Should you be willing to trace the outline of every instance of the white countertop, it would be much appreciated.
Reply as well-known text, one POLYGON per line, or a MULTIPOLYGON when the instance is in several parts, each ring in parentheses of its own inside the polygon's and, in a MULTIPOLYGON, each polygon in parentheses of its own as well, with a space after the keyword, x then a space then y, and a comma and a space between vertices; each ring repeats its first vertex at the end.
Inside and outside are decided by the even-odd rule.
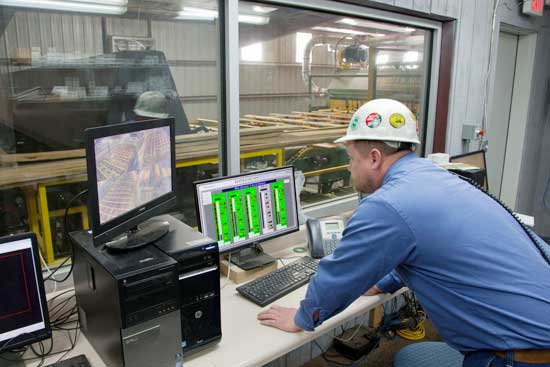
MULTIPOLYGON (((221 305, 222 337, 219 342, 197 353, 184 357, 183 363, 185 367, 215 367, 260 366, 274 360, 311 341, 379 305, 404 292, 406 288, 392 295, 362 296, 341 313, 326 321, 313 332, 288 333, 277 329, 261 325, 256 318, 257 314, 263 309, 239 295, 236 290, 238 285, 222 276, 220 280, 222 289, 221 294, 221 305)), ((289 263, 294 259, 283 259, 298 255, 291 249, 298 246, 303 247, 304 233, 301 231, 264 246, 270 249, 269 253, 276 257, 281 257, 285 263, 289 263)), ((104 363, 87 340, 84 334, 80 333, 76 347, 65 358, 85 353, 93 367, 105 367, 104 363)), ((298 307, 306 292, 307 284, 272 303, 288 307, 298 307)), ((54 339, 55 345, 55 350, 65 349, 70 345, 65 332, 56 331, 54 339)), ((46 358, 46 364, 55 362, 61 355, 46 358)), ((28 366, 36 366, 39 360, 26 362, 28 366)), ((34 357, 31 353, 27 352, 24 357, 34 357)))
MULTIPOLYGON (((217 367, 260 366, 270 362, 311 341, 328 332, 334 328, 367 312, 378 305, 404 292, 404 289, 392 295, 362 296, 350 305, 346 310, 326 321, 313 332, 288 333, 274 328, 261 325, 256 317, 261 310, 266 309, 275 304, 287 307, 298 307, 306 292, 307 284, 271 304, 262 308, 242 297, 236 292, 237 285, 229 281, 221 293, 222 331, 222 337, 218 344, 184 358, 184 367, 217 367)), ((272 254, 276 257, 284 257, 297 256, 289 249, 272 254)), ((227 282, 226 278, 221 278, 222 288, 227 282)), ((284 262, 290 263, 291 259, 284 262)))

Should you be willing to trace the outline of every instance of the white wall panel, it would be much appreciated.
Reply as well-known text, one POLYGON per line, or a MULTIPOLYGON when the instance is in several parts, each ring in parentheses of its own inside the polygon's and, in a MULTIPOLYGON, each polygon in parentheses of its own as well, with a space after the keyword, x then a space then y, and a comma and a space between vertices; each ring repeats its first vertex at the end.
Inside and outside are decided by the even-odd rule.
POLYGON ((433 0, 414 0, 413 3, 413 9, 417 11, 428 13, 431 11, 431 1, 433 0))
MULTIPOLYGON (((430 11, 432 14, 439 15, 447 15, 447 0, 432 0, 431 2, 431 6, 430 11)), ((456 2, 453 0, 449 0, 454 2, 456 2)))

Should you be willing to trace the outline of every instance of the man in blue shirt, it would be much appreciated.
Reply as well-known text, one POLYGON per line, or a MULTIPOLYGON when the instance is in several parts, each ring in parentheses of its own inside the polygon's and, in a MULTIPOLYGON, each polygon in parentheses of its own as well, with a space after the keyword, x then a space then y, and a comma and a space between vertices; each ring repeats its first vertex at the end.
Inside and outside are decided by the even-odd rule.
POLYGON ((550 265, 542 252, 547 251, 546 244, 534 235, 539 244, 534 243, 515 219, 494 200, 478 189, 428 161, 417 157, 412 151, 418 142, 416 120, 407 107, 394 100, 373 100, 361 107, 352 118, 346 136, 336 141, 345 143, 350 161, 349 168, 356 191, 371 194, 363 199, 349 221, 340 244, 333 254, 321 260, 317 274, 310 282, 306 296, 298 310, 275 305, 257 315, 261 323, 291 332, 313 329, 327 319, 340 312, 365 292, 369 295, 397 290, 404 284, 413 290, 444 340, 452 347, 465 354, 464 366, 494 365, 535 366, 550 366, 550 265))

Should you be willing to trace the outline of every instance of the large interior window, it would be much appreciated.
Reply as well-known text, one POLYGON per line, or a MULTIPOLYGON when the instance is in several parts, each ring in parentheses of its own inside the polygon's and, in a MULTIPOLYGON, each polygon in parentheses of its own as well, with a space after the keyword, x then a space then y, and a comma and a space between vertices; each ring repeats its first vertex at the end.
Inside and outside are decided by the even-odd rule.
MULTIPOLYGON (((167 113, 175 118, 178 203, 174 216, 196 226, 192 181, 217 175, 218 170, 219 72, 219 26, 217 1, 202 2, 199 9, 195 0, 167 1, 119 0, 111 3, 91 0, 41 1, 21 0, 4 7, 0 0, 0 235, 30 230, 39 234, 42 251, 47 262, 51 264, 69 254, 70 248, 63 239, 63 211, 68 202, 87 186, 82 132, 87 128, 136 120, 136 103, 144 92, 159 92, 166 101, 162 111, 151 105, 145 107, 150 112, 167 113)), ((88 228, 86 201, 85 196, 69 210, 69 229, 88 228)))
MULTIPOLYGON (((345 134, 347 125, 354 111, 367 101, 377 98, 393 98, 406 104, 419 119, 421 140, 425 142, 426 121, 425 110, 431 53, 431 31, 406 25, 384 22, 362 17, 273 5, 265 10, 260 3, 241 1, 239 5, 239 16, 256 15, 263 17, 263 23, 239 22, 239 39, 241 51, 253 47, 257 52, 253 60, 241 52, 240 69, 240 113, 241 153, 265 151, 247 159, 241 168, 246 171, 281 165, 291 164, 304 174, 305 182, 301 197, 302 204, 315 203, 352 193, 346 153, 343 147, 332 143, 335 139, 345 134)), ((419 150, 420 155, 423 151, 423 145, 419 150)))

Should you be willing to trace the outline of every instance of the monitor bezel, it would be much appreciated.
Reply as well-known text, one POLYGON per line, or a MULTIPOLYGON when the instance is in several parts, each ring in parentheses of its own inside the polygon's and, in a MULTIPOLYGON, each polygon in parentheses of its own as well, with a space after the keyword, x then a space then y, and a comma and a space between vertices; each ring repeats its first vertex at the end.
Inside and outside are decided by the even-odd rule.
POLYGON ((201 210, 199 206, 198 187, 200 185, 234 178, 266 173, 280 170, 291 169, 292 175, 292 180, 294 196, 295 200, 294 200, 296 224, 295 228, 293 228, 272 234, 270 234, 265 237, 258 239, 249 239, 242 242, 237 245, 229 245, 225 247, 220 247, 219 250, 220 254, 224 254, 236 251, 253 246, 259 242, 263 242, 295 232, 299 231, 298 202, 299 198, 297 195, 295 183, 295 168, 291 164, 286 166, 278 167, 232 175, 197 181, 193 182, 196 214, 198 230, 202 233, 207 236, 208 234, 202 232, 201 214, 201 210))
POLYGON ((133 228, 151 217, 162 214, 176 205, 176 181, 175 158, 175 127, 174 118, 165 118, 161 119, 151 119, 92 128, 84 130, 88 179, 88 208, 93 240, 96 245, 104 243, 133 228), (172 178, 172 187, 171 191, 116 218, 101 224, 100 220, 96 168, 96 161, 94 141, 101 138, 151 129, 169 126, 170 130, 170 147, 172 178), (95 173, 90 176, 90 172, 95 173))
MULTIPOLYGON (((0 237, 0 246, 7 243, 23 240, 30 239, 34 262, 34 267, 36 274, 40 299, 40 306, 42 310, 43 320, 45 327, 42 329, 35 331, 21 334, 15 337, 8 344, 6 340, 0 342, 0 347, 4 348, 4 344, 7 344, 8 350, 17 348, 50 338, 52 335, 52 331, 50 322, 46 296, 45 294, 44 281, 40 264, 40 258, 38 244, 36 236, 34 232, 28 232, 19 234, 2 237, 0 237)), ((0 352, 5 352, 5 350, 0 350, 0 352)))

